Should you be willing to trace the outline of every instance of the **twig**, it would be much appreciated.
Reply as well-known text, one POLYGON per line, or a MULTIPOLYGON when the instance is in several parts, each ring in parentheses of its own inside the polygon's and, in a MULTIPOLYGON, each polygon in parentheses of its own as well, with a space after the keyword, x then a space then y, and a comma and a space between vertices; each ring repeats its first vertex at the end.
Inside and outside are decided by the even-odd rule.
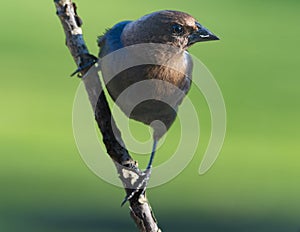
MULTIPOLYGON (((136 162, 132 159, 124 145, 120 132, 117 127, 113 118, 105 95, 102 88, 98 75, 97 70, 93 68, 97 58, 89 53, 88 49, 84 41, 81 27, 82 22, 77 13, 76 5, 70 0, 54 0, 57 12, 66 36, 66 44, 69 49, 74 60, 78 68, 74 74, 77 73, 83 77, 82 79, 85 85, 90 101, 95 113, 95 118, 103 137, 103 141, 109 155, 115 164, 120 178, 123 184, 127 194, 129 194, 134 186, 133 181, 134 176, 141 174, 136 162)), ((139 196, 138 195, 129 200, 131 213, 130 213, 136 224, 141 232, 157 232, 161 231, 158 227, 157 222, 145 194, 139 196)))

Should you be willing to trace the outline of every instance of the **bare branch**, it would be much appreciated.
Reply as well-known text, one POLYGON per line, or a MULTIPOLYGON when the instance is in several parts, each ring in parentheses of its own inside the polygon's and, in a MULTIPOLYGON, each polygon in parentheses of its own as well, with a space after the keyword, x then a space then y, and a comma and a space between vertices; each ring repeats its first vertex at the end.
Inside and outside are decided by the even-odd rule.
MULTIPOLYGON (((113 118, 105 95, 102 89, 98 74, 96 69, 92 70, 92 68, 96 61, 96 57, 90 54, 84 41, 81 27, 82 22, 77 13, 76 5, 70 0, 54 0, 57 12, 66 36, 66 44, 78 68, 76 72, 83 76, 87 74, 87 72, 94 72, 94 74, 89 76, 89 78, 82 77, 92 106, 95 111, 95 118, 103 137, 103 141, 106 147, 108 153, 114 162, 127 194, 131 192, 132 184, 132 175, 128 175, 128 173, 139 174, 142 172, 137 168, 137 163, 132 159, 124 145, 120 132, 117 127, 113 118)), ((157 222, 145 194, 129 199, 132 217, 141 232, 157 232, 161 231, 158 227, 157 222)))

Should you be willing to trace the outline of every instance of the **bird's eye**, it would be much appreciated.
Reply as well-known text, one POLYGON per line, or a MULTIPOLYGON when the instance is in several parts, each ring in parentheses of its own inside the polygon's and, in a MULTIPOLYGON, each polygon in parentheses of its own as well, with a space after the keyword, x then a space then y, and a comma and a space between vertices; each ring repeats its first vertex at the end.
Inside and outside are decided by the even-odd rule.
POLYGON ((172 26, 172 32, 177 35, 182 35, 184 31, 183 27, 181 25, 177 24, 176 24, 172 26))

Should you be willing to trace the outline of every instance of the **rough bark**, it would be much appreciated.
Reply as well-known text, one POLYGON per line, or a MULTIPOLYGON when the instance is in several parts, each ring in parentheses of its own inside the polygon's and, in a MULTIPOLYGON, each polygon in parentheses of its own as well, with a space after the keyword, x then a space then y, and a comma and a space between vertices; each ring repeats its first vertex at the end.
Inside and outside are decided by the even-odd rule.
MULTIPOLYGON (((70 0, 54 0, 58 16, 60 20, 64 30, 66 38, 66 44, 78 68, 74 74, 78 73, 82 78, 88 94, 90 102, 94 110, 97 123, 103 137, 103 141, 109 155, 114 162, 118 173, 127 194, 131 194, 131 189, 134 188, 134 181, 131 181, 138 175, 139 177, 142 173, 138 168, 137 163, 132 159, 124 145, 120 132, 117 127, 110 110, 105 94, 104 94, 95 64, 96 60, 95 56, 90 54, 84 41, 81 27, 82 22, 77 13, 76 5, 70 0)), ((131 216, 141 232, 157 232, 161 231, 158 227, 157 222, 145 194, 135 196, 129 200, 131 216)))

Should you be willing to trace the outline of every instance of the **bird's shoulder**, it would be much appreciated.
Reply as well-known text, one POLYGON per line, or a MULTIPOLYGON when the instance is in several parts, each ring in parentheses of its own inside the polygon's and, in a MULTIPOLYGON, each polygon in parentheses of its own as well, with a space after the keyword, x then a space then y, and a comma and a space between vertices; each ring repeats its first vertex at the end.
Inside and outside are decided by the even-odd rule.
POLYGON ((98 45, 100 48, 99 57, 102 57, 112 52, 122 48, 123 46, 121 39, 121 36, 125 26, 132 22, 133 21, 122 21, 106 31, 103 36, 99 36, 97 41, 98 45))

